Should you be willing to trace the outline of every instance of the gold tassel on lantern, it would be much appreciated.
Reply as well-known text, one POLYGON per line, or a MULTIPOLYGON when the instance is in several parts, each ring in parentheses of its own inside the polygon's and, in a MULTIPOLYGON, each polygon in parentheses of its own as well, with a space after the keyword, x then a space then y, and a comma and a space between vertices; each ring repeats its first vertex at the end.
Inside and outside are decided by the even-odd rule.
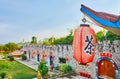
POLYGON ((42 79, 42 78, 39 70, 37 76, 38 79, 42 79))

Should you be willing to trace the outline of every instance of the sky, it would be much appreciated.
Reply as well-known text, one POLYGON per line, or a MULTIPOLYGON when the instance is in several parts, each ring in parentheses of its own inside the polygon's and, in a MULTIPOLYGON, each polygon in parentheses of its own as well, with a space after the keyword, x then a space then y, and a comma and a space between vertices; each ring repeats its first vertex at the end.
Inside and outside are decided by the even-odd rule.
MULTIPOLYGON (((120 0, 0 0, 0 44, 4 44, 10 42, 12 42, 19 43, 23 38, 26 42, 31 40, 32 36, 36 36, 38 40, 49 38, 52 36, 56 37, 57 38, 65 36, 69 34, 69 29, 75 29, 82 23, 81 19, 85 16, 80 11, 81 4, 83 4, 94 10, 102 12, 105 12, 113 14, 118 15, 120 14, 120 4, 119 6, 120 0)), ((91 26, 95 31, 96 32, 101 31, 99 30, 103 29, 91 23, 89 23, 91 26)))

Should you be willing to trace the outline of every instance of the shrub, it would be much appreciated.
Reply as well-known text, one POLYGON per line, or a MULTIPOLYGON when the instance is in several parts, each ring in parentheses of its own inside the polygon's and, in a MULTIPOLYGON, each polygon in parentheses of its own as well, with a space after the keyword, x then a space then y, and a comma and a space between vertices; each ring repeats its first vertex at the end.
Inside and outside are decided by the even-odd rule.
POLYGON ((69 65, 67 65, 66 70, 66 72, 72 72, 73 70, 71 66, 69 65))
MULTIPOLYGON (((59 66, 58 70, 62 71, 63 72, 68 72, 68 73, 73 71, 72 67, 71 66, 66 64, 67 63, 63 63, 59 66)), ((57 67, 56 68, 57 70, 57 67)))
POLYGON ((56 65, 55 70, 59 70, 59 66, 57 66, 56 65))
POLYGON ((63 72, 67 72, 66 71, 67 64, 66 63, 62 63, 59 67, 59 70, 63 72))
POLYGON ((3 59, 7 59, 8 57, 8 52, 5 52, 3 53, 4 57, 3 59))
POLYGON ((9 60, 12 61, 14 60, 14 57, 12 56, 8 56, 9 60))
POLYGON ((27 58, 28 57, 24 54, 22 54, 22 60, 26 60, 27 58))
POLYGON ((4 79, 5 78, 7 74, 5 72, 1 72, 3 73, 0 73, 1 78, 4 79))
POLYGON ((40 63, 38 67, 38 72, 39 70, 42 76, 43 76, 47 74, 48 72, 48 67, 46 66, 46 62, 42 62, 44 61, 40 62, 40 63))

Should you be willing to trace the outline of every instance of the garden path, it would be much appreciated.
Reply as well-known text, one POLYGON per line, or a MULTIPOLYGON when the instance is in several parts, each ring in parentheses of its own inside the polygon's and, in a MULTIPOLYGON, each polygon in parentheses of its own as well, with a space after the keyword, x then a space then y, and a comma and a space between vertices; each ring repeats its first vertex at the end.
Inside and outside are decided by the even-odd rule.
MULTIPOLYGON (((24 61, 20 58, 16 58, 15 60, 33 69, 37 71, 38 65, 39 63, 33 60, 24 60, 24 61)), ((76 76, 72 76, 72 78, 71 79, 89 79, 78 75, 76 76)), ((60 78, 55 78, 58 79, 68 79, 70 78, 64 77, 60 78)), ((55 73, 50 71, 47 73, 51 75, 55 73)), ((32 79, 36 79, 38 78, 34 78, 32 79)))

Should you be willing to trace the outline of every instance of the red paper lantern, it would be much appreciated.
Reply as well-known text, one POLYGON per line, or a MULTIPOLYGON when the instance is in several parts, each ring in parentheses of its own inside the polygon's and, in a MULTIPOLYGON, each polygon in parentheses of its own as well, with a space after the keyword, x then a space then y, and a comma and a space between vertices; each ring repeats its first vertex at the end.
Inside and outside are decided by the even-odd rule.
POLYGON ((77 28, 74 33, 73 47, 74 51, 73 57, 77 60, 75 61, 82 63, 80 64, 85 64, 93 61, 94 55, 95 55, 96 41, 95 33, 93 29, 88 26, 90 25, 85 24, 81 24, 80 27, 77 28))

